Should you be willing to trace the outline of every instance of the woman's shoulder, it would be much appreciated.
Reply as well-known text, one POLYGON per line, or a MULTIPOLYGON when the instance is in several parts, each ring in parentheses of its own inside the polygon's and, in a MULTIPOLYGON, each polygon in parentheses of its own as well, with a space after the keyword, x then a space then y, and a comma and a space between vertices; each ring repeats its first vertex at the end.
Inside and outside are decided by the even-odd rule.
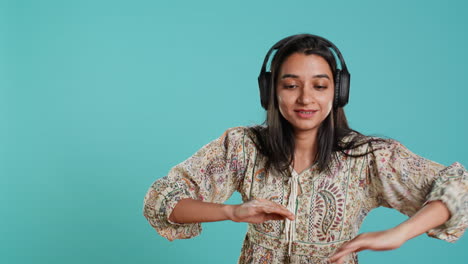
POLYGON ((250 127, 246 126, 237 126, 235 127, 231 127, 226 129, 222 135, 221 137, 226 137, 235 138, 239 139, 244 137, 249 136, 252 134, 250 127))
POLYGON ((254 147, 256 146, 255 142, 256 140, 255 127, 247 126, 236 126, 238 127, 233 127, 226 129, 220 138, 223 141, 228 140, 229 142, 240 143, 245 146, 248 147, 254 147))
POLYGON ((229 137, 230 138, 240 138, 244 136, 246 132, 246 127, 244 126, 236 126, 238 127, 233 127, 227 128, 221 136, 221 138, 229 137))
POLYGON ((236 155, 240 155, 245 161, 253 159, 257 154, 257 146, 255 143, 255 136, 253 132, 250 127, 246 126, 236 126, 238 127, 233 127, 226 129, 219 139, 221 144, 231 153, 236 153, 236 155))
POLYGON ((359 150, 357 151, 364 150, 362 151, 369 150, 375 150, 390 149, 402 144, 400 142, 392 138, 374 135, 366 135, 359 132, 353 130, 346 135, 342 138, 340 143, 342 147, 347 148, 351 148, 359 150))

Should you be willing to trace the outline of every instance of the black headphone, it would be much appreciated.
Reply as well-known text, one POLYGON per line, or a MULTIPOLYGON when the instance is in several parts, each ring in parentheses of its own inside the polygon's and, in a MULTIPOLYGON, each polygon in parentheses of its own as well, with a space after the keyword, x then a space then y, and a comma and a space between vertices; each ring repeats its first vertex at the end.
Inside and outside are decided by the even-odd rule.
POLYGON ((319 39, 326 43, 328 47, 333 48, 340 61, 341 69, 336 69, 335 82, 335 91, 334 102, 333 104, 335 108, 344 106, 348 103, 350 84, 350 74, 347 69, 345 62, 338 48, 333 43, 322 37, 310 34, 299 34, 287 37, 279 41, 274 45, 270 49, 266 55, 258 79, 260 93, 261 105, 266 110, 268 109, 270 93, 269 92, 273 81, 271 71, 266 72, 266 67, 271 53, 275 50, 279 50, 298 39, 308 37, 319 39))

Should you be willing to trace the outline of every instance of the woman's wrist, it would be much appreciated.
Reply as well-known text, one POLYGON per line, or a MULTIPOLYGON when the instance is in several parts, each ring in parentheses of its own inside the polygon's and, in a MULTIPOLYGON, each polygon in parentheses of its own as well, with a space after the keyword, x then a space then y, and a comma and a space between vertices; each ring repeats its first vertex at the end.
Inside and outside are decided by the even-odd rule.
POLYGON ((223 214, 226 216, 226 220, 230 220, 236 222, 234 219, 234 211, 237 205, 235 205, 225 204, 222 209, 223 210, 223 214))

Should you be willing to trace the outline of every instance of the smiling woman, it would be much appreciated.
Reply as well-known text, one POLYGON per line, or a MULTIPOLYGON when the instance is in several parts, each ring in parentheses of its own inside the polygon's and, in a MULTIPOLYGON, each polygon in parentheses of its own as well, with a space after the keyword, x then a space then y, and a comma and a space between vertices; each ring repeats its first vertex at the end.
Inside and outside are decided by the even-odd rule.
MULTIPOLYGON (((322 57, 315 55, 309 55, 298 53, 294 53, 285 60, 281 68, 277 88, 277 94, 279 109, 282 116, 293 126, 296 136, 302 133, 306 133, 310 135, 303 134, 303 138, 308 138, 312 141, 317 132, 320 125, 331 111, 334 97, 333 80, 329 80, 332 73, 328 64, 322 57)), ((307 155, 313 157, 315 153, 312 155, 307 155)))
POLYGON ((226 220, 249 223, 238 263, 358 263, 357 252, 364 250, 388 250, 397 248, 409 239, 426 232, 430 236, 452 242, 461 237, 468 225, 468 171, 458 162, 445 166, 417 155, 395 140, 366 136, 350 128, 343 108, 348 101, 350 76, 340 52, 330 41, 315 35, 301 34, 285 38, 273 46, 267 54, 259 79, 262 106, 268 111, 264 125, 230 128, 217 139, 207 144, 191 157, 172 168, 168 175, 157 180, 151 185, 144 199, 144 215, 159 234, 170 240, 195 237, 201 232, 201 223, 226 220), (385 231, 356 234, 364 218, 372 209, 380 206, 392 208, 412 217, 396 227, 385 231), (223 204, 236 190, 242 195, 243 203, 236 205, 223 204), (266 70, 266 63, 272 51, 276 51, 271 64, 271 71, 266 70), (338 55, 341 66, 338 70, 333 51, 338 55))

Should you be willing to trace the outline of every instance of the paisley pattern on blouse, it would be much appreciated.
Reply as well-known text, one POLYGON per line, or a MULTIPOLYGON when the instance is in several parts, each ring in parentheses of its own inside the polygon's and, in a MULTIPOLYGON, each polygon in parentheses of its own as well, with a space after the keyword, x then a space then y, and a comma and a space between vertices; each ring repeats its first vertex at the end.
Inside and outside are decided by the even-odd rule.
MULTIPOLYGON (((332 162, 330 173, 319 173, 316 163, 298 175, 299 190, 296 200, 296 220, 294 239, 291 243, 292 255, 288 255, 288 242, 285 236, 285 221, 269 221, 259 224, 248 224, 248 230, 244 240, 238 263, 327 263, 326 259, 345 242, 355 237, 366 215, 374 208, 381 206, 393 208, 410 217, 430 201, 440 200, 446 204, 452 217, 444 224, 427 232, 429 236, 452 242, 461 237, 468 225, 468 171, 458 162, 445 166, 412 153, 398 141, 388 139, 383 142, 377 142, 363 145, 349 152, 353 154, 362 153, 374 148, 375 152, 355 159, 338 152, 332 162)), ((254 144, 249 130, 245 127, 235 127, 227 130, 223 135, 204 146, 191 157, 172 168, 167 176, 157 179, 150 187, 144 199, 143 213, 153 228, 162 236, 169 240, 190 238, 199 235, 202 230, 200 223, 181 224, 170 222, 168 218, 178 201, 185 198, 192 198, 208 202, 223 203, 236 191, 240 193, 244 202, 257 198, 265 198, 287 207, 291 192, 290 178, 265 169, 266 158, 259 153, 254 144)), ((357 254, 351 254, 345 263, 354 264, 358 263, 357 254)))

